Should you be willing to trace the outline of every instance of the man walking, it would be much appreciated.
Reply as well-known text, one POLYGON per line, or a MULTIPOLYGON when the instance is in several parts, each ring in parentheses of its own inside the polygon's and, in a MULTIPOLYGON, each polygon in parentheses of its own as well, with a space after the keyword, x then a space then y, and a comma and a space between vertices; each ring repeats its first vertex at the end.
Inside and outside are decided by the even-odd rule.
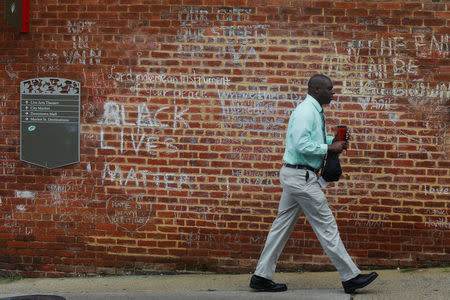
POLYGON ((341 240, 335 219, 327 203, 327 199, 321 189, 316 175, 321 167, 327 151, 340 153, 347 148, 347 141, 333 141, 333 137, 326 135, 324 114, 322 106, 330 103, 333 99, 333 84, 327 76, 321 75, 315 75, 308 81, 308 94, 305 100, 295 109, 290 118, 286 136, 286 146, 283 159, 285 163, 280 172, 280 178, 283 188, 277 216, 272 225, 255 271, 250 282, 250 287, 260 291, 279 292, 287 290, 286 284, 278 284, 272 281, 278 259, 300 215, 304 212, 308 221, 313 229, 327 255, 339 272, 345 292, 350 293, 371 283, 379 275, 374 272, 363 276, 348 254, 341 240))

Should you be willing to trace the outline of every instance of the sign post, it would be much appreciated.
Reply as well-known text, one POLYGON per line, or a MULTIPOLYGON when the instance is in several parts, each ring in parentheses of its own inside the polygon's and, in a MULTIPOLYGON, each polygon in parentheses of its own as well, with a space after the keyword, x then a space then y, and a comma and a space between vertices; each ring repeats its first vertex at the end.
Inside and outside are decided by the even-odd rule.
POLYGON ((59 78, 35 78, 23 81, 20 84, 21 119, 20 123, 21 127, 21 160, 33 164, 50 169, 61 167, 67 165, 76 163, 80 161, 80 102, 81 86, 79 82, 67 79, 59 78))

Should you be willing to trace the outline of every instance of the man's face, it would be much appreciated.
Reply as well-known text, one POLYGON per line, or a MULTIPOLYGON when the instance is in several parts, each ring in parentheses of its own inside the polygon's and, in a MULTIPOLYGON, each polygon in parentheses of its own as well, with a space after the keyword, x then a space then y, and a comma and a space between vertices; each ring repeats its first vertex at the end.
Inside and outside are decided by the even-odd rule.
POLYGON ((326 105, 330 103, 333 99, 334 92, 333 89, 333 85, 331 81, 329 80, 325 80, 319 85, 318 90, 318 102, 322 105, 326 105))

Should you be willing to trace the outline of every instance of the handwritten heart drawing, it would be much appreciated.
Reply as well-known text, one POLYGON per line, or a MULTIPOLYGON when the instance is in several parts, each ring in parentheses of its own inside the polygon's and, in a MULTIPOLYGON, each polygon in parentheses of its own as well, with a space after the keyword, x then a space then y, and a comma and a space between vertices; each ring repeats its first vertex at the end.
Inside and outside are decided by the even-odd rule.
POLYGON ((371 100, 371 98, 369 97, 359 97, 358 96, 357 101, 361 106, 364 111, 366 110, 371 100))
POLYGON ((152 205, 150 201, 147 197, 137 196, 132 196, 128 197, 121 195, 113 196, 108 199, 106 205, 107 216, 110 222, 129 232, 131 236, 146 225, 150 219, 152 209, 152 205))

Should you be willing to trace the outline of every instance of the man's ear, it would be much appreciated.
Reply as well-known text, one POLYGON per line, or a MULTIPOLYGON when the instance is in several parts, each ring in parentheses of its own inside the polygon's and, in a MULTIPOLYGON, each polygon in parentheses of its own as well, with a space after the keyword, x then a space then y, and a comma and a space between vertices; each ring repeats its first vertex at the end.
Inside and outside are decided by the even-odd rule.
POLYGON ((319 95, 319 87, 318 86, 314 86, 313 88, 314 94, 315 96, 319 95))

